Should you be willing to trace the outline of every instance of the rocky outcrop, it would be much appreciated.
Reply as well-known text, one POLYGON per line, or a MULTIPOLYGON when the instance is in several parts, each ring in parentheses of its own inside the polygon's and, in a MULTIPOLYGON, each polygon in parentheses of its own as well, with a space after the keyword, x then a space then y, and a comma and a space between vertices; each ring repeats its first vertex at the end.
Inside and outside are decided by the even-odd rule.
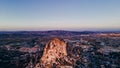
POLYGON ((31 48, 27 47, 23 47, 19 48, 19 51, 22 52, 35 53, 41 50, 40 49, 40 48, 36 46, 35 46, 31 48))
POLYGON ((54 39, 48 42, 44 50, 43 57, 42 55, 41 61, 44 63, 55 63, 55 61, 57 58, 61 58, 65 56, 67 56, 66 45, 66 43, 64 41, 57 38, 54 38, 54 39))
MULTIPOLYGON (((51 65, 57 64, 57 59, 63 58, 63 57, 67 56, 66 45, 66 43, 62 40, 57 38, 53 38, 55 39, 50 40, 46 45, 44 49, 43 55, 40 61, 42 62, 40 63, 44 65, 45 66, 50 65, 53 64, 51 65)), ((39 68, 39 64, 35 65, 38 66, 35 68, 39 68)))

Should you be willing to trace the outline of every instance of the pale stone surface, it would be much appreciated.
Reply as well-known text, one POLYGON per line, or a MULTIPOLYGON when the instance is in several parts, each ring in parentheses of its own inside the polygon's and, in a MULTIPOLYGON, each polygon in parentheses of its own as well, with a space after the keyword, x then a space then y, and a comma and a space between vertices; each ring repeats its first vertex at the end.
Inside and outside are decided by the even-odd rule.
POLYGON ((66 45, 66 43, 64 41, 57 38, 55 38, 47 43, 45 49, 44 47, 44 52, 42 58, 41 59, 42 63, 48 64, 51 63, 49 64, 53 63, 56 63, 56 58, 61 58, 65 56, 67 56, 66 45))

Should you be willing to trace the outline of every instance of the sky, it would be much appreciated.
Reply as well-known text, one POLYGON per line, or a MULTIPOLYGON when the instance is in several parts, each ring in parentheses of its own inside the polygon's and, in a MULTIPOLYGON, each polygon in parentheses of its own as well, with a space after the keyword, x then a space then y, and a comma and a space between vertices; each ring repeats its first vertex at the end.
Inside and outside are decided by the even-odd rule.
POLYGON ((120 30, 120 0, 0 0, 0 31, 29 31, 48 30, 74 30, 79 31, 88 30, 120 30))

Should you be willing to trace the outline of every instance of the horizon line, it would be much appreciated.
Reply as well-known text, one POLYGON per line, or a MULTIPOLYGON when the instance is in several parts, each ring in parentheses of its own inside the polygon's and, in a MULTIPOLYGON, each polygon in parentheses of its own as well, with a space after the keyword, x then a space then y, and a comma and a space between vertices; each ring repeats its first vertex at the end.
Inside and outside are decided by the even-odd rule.
POLYGON ((69 31, 82 32, 87 31, 90 32, 88 31, 93 32, 112 32, 110 31, 115 32, 120 32, 119 28, 118 30, 64 30, 60 29, 62 30, 0 30, 0 32, 35 32, 39 31, 37 32, 42 31, 40 32, 45 31, 69 31))

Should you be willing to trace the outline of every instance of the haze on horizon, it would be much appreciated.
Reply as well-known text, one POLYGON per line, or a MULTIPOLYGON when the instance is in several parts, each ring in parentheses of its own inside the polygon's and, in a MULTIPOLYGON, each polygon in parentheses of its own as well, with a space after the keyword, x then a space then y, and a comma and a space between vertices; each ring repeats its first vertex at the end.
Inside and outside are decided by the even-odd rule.
POLYGON ((24 30, 30 30, 28 31, 36 30, 34 31, 41 30, 79 30, 77 31, 82 30, 120 30, 120 0, 0 0, 0 31, 8 31, 13 30, 11 31, 24 30))

